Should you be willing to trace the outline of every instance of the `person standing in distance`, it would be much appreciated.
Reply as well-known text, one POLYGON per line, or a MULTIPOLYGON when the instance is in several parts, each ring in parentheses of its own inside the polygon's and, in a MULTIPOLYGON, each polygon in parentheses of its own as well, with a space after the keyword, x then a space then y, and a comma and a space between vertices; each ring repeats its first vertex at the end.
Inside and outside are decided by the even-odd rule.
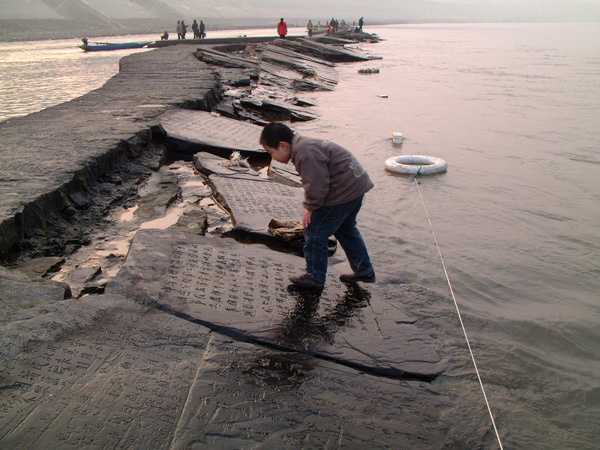
POLYGON ((199 26, 196 20, 194 18, 193 22, 192 27, 194 38, 195 39, 200 39, 199 26))
POLYGON ((274 160, 286 164, 291 160, 302 180, 304 195, 303 205, 305 210, 302 219, 305 239, 304 254, 306 265, 306 272, 300 276, 290 277, 290 281, 299 288, 324 289, 328 264, 328 239, 334 235, 344 251, 353 273, 340 275, 340 281, 347 283, 355 283, 359 281, 372 283, 376 281, 375 273, 366 245, 357 227, 356 218, 361 208, 365 193, 374 187, 369 176, 351 152, 343 147, 330 141, 302 136, 282 123, 274 122, 266 125, 261 133, 259 142, 274 160))
POLYGON ((185 38, 187 31, 187 26, 184 22, 184 20, 182 20, 181 23, 181 29, 182 27, 181 35, 181 39, 185 39, 185 38))
POLYGON ((285 39, 285 37, 287 34, 287 25, 283 18, 281 18, 279 23, 277 25, 277 30, 278 34, 281 39, 285 39))

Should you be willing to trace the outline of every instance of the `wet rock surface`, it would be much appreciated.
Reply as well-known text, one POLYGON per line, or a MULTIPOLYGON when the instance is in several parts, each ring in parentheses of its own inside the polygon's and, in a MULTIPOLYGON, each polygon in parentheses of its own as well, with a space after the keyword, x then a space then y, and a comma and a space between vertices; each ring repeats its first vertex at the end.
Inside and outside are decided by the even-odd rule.
POLYGON ((125 264, 107 289, 107 293, 120 293, 141 302, 207 327, 218 333, 243 341, 261 344, 267 347, 300 352, 372 373, 385 375, 394 378, 416 378, 430 382, 440 371, 440 359, 435 351, 431 337, 418 330, 407 315, 380 304, 369 292, 356 285, 345 285, 336 280, 339 274, 329 273, 326 289, 319 293, 296 289, 289 281, 288 277, 303 271, 304 260, 256 246, 242 245, 230 239, 205 237, 195 239, 168 231, 139 231, 134 240, 125 264), (377 336, 377 347, 373 348, 373 336, 377 336))
POLYGON ((259 66, 210 66, 196 58, 193 46, 173 46, 130 56, 121 61, 121 72, 102 88, 73 101, 26 117, 0 123, 4 143, 0 156, 0 248, 7 264, 0 272, 0 446, 8 448, 146 448, 218 448, 426 448, 465 445, 463 428, 483 415, 445 386, 450 376, 459 376, 465 350, 457 328, 446 325, 456 319, 447 300, 420 287, 380 283, 366 287, 340 284, 334 264, 322 293, 295 290, 286 279, 304 270, 303 258, 256 243, 283 241, 268 232, 270 219, 297 220, 302 214, 300 181, 292 167, 274 164, 267 169, 225 167, 232 151, 256 153, 260 124, 271 117, 290 118, 291 110, 306 111, 311 107, 297 96, 307 86, 334 86, 331 58, 348 58, 358 52, 311 42, 300 46, 276 43, 213 51, 213 57, 243 52, 234 59, 265 55, 259 66), (189 152, 184 161, 172 162, 177 155, 167 140, 175 136, 186 145, 216 154, 189 152), (225 117, 248 120, 235 132, 225 117), (450 405, 465 414, 450 419, 443 413, 450 405))
MULTIPOLYGON (((193 238, 185 232, 138 231, 126 263, 103 295, 91 295, 74 302, 50 302, 38 313, 6 325, 0 338, 3 354, 0 375, 3 387, 0 429, 3 445, 62 448, 72 446, 135 448, 152 440, 154 448, 190 447, 253 448, 357 447, 361 446, 427 448, 431 442, 445 442, 446 426, 440 426, 440 413, 450 400, 435 386, 402 371, 425 369, 431 376, 440 369, 439 341, 427 332, 430 325, 380 298, 376 290, 338 284, 332 271, 327 290, 320 295, 289 290, 284 277, 302 267, 302 259, 220 238, 193 238)), ((423 304, 441 301, 435 294, 399 287, 399 293, 423 304)))
POLYGON ((3 384, 0 428, 3 446, 27 448, 65 448, 71 446, 97 448, 141 448, 152 442, 153 448, 218 448, 394 447, 426 448, 423 442, 444 442, 445 430, 437 424, 439 413, 447 400, 430 383, 397 381, 365 374, 358 376, 356 370, 301 354, 267 349, 222 335, 200 325, 152 307, 144 306, 118 295, 91 296, 61 309, 50 309, 45 313, 19 325, 31 329, 28 341, 18 340, 22 335, 9 328, 1 337, 3 344, 9 342, 16 357, 5 363, 0 370, 3 384))

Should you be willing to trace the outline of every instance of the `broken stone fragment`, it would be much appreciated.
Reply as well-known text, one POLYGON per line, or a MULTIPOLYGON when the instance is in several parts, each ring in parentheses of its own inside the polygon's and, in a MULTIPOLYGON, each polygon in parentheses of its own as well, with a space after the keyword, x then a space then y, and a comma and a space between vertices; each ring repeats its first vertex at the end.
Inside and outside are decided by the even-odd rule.
POLYGON ((282 238, 287 241, 298 239, 302 239, 304 236, 304 228, 300 221, 282 221, 277 218, 273 218, 269 223, 268 228, 270 233, 274 235, 282 238))

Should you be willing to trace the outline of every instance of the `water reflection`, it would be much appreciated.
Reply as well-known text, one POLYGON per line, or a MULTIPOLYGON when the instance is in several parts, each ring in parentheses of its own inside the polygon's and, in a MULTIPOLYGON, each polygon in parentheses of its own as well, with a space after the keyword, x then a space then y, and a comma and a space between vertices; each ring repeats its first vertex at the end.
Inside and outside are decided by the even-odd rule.
POLYGON ((74 40, 68 39, 51 41, 33 41, 9 43, 0 43, 0 104, 0 120, 24 115, 71 100, 102 86, 107 80, 118 72, 120 59, 132 53, 150 51, 146 49, 131 49, 114 52, 94 52, 94 54, 87 54, 77 47, 81 43, 74 40))
POLYGON ((306 350, 310 350, 322 344, 329 345, 334 344, 334 335, 341 328, 348 325, 350 321, 360 313, 360 309, 369 305, 370 299, 370 293, 357 285, 347 285, 346 290, 340 301, 336 304, 332 310, 321 316, 318 312, 322 292, 299 289, 290 284, 288 291, 296 300, 295 306, 278 329, 279 338, 287 343, 306 350))
POLYGON ((249 379, 258 386, 262 387, 271 386, 293 388, 300 386, 305 380, 314 367, 316 361, 311 356, 301 353, 275 353, 270 351, 264 352, 251 363, 242 373, 250 375, 249 379))
POLYGON ((296 387, 304 381, 315 366, 314 353, 319 346, 333 344, 335 333, 360 314, 360 309, 370 305, 371 294, 357 285, 347 285, 344 295, 327 314, 319 315, 319 309, 322 292, 299 289, 291 284, 287 290, 296 300, 295 306, 276 330, 273 338, 281 346, 298 350, 298 352, 286 352, 276 353, 272 351, 261 353, 243 373, 250 374, 257 385, 262 386, 296 387))

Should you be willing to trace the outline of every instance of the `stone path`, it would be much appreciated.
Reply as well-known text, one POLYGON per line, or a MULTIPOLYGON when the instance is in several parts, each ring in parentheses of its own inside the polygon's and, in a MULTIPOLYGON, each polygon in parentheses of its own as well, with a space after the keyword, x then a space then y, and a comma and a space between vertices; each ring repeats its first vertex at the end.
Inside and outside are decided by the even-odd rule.
MULTIPOLYGON (((303 270, 303 259, 291 253, 282 253, 256 243, 241 243, 224 236, 202 236, 210 226, 200 207, 206 186, 191 185, 191 196, 200 201, 189 218, 170 231, 138 230, 122 267, 104 291, 69 300, 69 284, 49 281, 44 275, 63 260, 49 257, 26 270, 26 275, 2 268, 0 277, 0 448, 172 448, 412 448, 469 447, 482 442, 469 436, 469 427, 486 428, 482 405, 473 405, 454 388, 474 389, 474 381, 465 379, 461 365, 468 359, 450 303, 439 295, 415 286, 389 285, 347 286, 338 281, 339 272, 331 268, 325 290, 320 294, 293 289, 286 278, 303 270), (447 410, 462 412, 448 418, 447 410)), ((134 55, 121 60, 121 72, 101 88, 73 101, 28 116, 0 123, 0 251, 4 255, 29 238, 50 236, 57 221, 83 213, 87 200, 82 193, 128 161, 135 161, 140 175, 154 169, 155 196, 140 202, 136 214, 143 216, 162 210, 180 194, 166 168, 158 169, 161 150, 157 143, 174 123, 160 127, 161 116, 174 118, 178 107, 209 110, 217 103, 221 88, 212 69, 195 57, 193 47, 186 44, 134 55)), ((302 189, 245 173, 232 176, 215 169, 207 182, 233 215, 234 228, 265 237, 270 214, 297 216, 302 189)), ((210 135, 199 123, 190 140, 205 142, 210 135)), ((116 178, 106 197, 119 192, 115 186, 134 182, 116 178)), ((297 185, 299 181, 278 166, 279 177, 297 185)), ((314 44, 309 53, 325 52, 326 47, 314 44)), ((239 81, 243 73, 232 70, 226 74, 239 81)), ((255 145, 246 140, 244 149, 255 145)))
MULTIPOLYGON (((171 231, 138 231, 126 263, 104 294, 78 300, 46 303, 44 312, 4 326, 0 342, 4 351, 0 373, 0 443, 6 447, 33 448, 89 447, 94 448, 140 448, 152 443, 152 448, 315 448, 400 447, 425 448, 445 440, 439 414, 451 400, 428 381, 445 367, 437 350, 440 346, 414 318, 380 297, 377 291, 335 282, 336 273, 330 273, 331 281, 321 295, 290 290, 285 277, 302 268, 303 259, 227 239, 202 237, 171 231)), ((439 301, 432 292, 409 293, 415 302, 439 301)))

